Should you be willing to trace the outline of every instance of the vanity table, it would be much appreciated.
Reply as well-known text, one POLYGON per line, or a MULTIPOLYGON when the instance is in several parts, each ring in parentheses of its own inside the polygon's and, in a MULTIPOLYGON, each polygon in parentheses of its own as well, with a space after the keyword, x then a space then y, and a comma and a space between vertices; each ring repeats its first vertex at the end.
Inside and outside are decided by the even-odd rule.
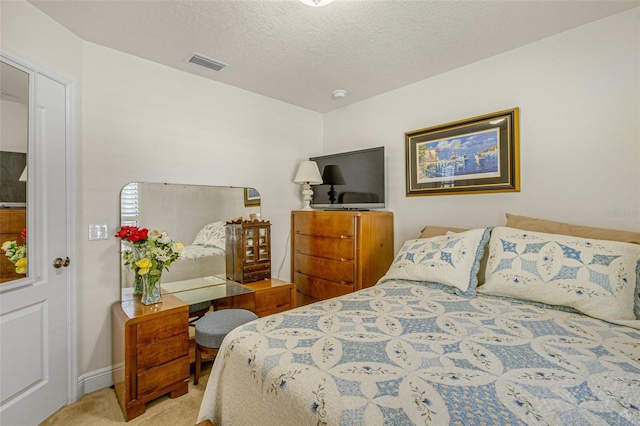
MULTIPOLYGON (((129 265, 121 261, 121 300, 112 306, 112 344, 113 382, 118 400, 127 421, 145 413, 146 403, 167 393, 172 399, 188 392, 189 371, 196 342, 189 337, 194 328, 189 326, 189 306, 212 300, 214 309, 241 308, 251 310, 261 317, 296 307, 296 290, 294 284, 268 278, 270 273, 264 274, 265 280, 243 284, 227 279, 224 261, 220 262, 219 249, 224 253, 215 225, 248 218, 260 213, 260 198, 250 194, 258 193, 254 188, 189 185, 141 182, 131 182, 123 188, 120 199, 121 224, 167 231, 173 240, 191 248, 180 262, 173 265, 161 280, 162 302, 154 305, 140 304, 140 296, 132 296, 133 274, 129 265)), ((268 258, 268 235, 258 232, 257 247, 260 263, 268 258)))
MULTIPOLYGON (((187 394, 190 374, 189 304, 210 300, 232 300, 236 297, 252 294, 254 290, 213 276, 200 279, 166 284, 162 289, 162 302, 151 305, 145 305, 140 302, 140 296, 132 295, 131 289, 123 289, 121 302, 115 303, 112 307, 112 357, 114 365, 113 378, 115 392, 126 422, 146 412, 146 403, 167 393, 171 399, 187 394)), ((255 303, 245 308, 255 311, 255 303)))
POLYGON ((126 420, 130 420, 146 412, 146 403, 167 393, 171 399, 187 394, 192 359, 195 345, 189 335, 189 305, 212 300, 215 310, 233 308, 249 309, 261 317, 296 307, 296 289, 294 284, 276 279, 267 279, 246 284, 242 284, 216 276, 162 284, 162 302, 154 305, 145 305, 140 302, 140 297, 131 295, 131 289, 123 289, 123 300, 112 305, 112 354, 114 366, 113 379, 116 395, 126 420))

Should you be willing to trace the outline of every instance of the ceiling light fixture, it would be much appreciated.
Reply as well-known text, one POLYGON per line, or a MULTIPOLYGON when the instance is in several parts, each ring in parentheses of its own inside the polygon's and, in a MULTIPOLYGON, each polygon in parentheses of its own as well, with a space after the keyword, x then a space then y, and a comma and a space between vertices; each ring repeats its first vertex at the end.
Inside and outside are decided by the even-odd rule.
POLYGON ((324 6, 332 2, 334 0, 299 0, 306 5, 314 7, 319 7, 324 6))
POLYGON ((347 93, 347 91, 342 89, 338 89, 333 91, 332 95, 334 99, 341 99, 345 97, 347 93))

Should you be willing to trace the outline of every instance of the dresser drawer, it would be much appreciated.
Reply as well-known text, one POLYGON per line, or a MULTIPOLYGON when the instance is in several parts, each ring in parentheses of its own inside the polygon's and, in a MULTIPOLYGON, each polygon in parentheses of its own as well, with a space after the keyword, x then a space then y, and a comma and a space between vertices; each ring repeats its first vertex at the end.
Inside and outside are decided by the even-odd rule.
POLYGON ((296 284, 297 288, 301 293, 319 300, 324 300, 353 292, 353 285, 338 283, 299 273, 294 273, 294 281, 296 284))
POLYGON ((296 252, 313 256, 341 260, 353 260, 355 257, 354 240, 350 238, 320 237, 316 237, 302 234, 296 234, 294 244, 296 252))
POLYGON ((161 320, 147 321, 142 322, 137 325, 137 345, 139 346, 161 340, 184 333, 188 333, 188 312, 186 310, 182 312, 164 316, 161 320))
POLYGON ((182 334, 163 340, 139 347, 137 350, 137 363, 138 371, 142 371, 154 366, 164 364, 175 359, 188 355, 189 345, 189 337, 187 332, 182 334))
POLYGON ((315 276, 327 280, 345 284, 352 284, 354 281, 355 270, 355 265, 353 261, 343 261, 310 256, 298 253, 295 253, 295 272, 299 272, 306 275, 315 276))
POLYGON ((281 289, 283 290, 256 293, 255 297, 256 309, 256 314, 262 317, 261 313, 267 312, 272 313, 281 312, 292 308, 291 297, 291 289, 286 287, 281 289))
POLYGON ((159 391, 164 388, 179 382, 188 380, 189 376, 189 367, 190 365, 188 353, 186 356, 138 374, 138 396, 149 394, 153 392, 159 391))
POLYGON ((266 271, 270 270, 271 263, 269 262, 266 262, 262 263, 256 263, 249 265, 243 267, 243 271, 246 275, 246 273, 255 272, 266 271))
POLYGON ((242 283, 246 283, 258 281, 270 278, 271 274, 271 269, 256 272, 252 272, 243 274, 243 279, 242 283))
POLYGON ((332 237, 339 238, 353 238, 355 234, 355 216, 323 212, 323 215, 307 214, 295 214, 294 219, 294 230, 295 234, 301 234, 332 237))

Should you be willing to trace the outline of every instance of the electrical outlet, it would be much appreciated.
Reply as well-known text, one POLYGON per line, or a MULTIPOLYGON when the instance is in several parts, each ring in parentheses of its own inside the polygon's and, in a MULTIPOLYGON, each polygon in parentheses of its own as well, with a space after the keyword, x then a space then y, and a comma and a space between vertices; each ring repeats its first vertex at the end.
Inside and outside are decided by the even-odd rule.
POLYGON ((108 240, 108 233, 107 224, 90 224, 89 227, 89 241, 102 240, 108 240))

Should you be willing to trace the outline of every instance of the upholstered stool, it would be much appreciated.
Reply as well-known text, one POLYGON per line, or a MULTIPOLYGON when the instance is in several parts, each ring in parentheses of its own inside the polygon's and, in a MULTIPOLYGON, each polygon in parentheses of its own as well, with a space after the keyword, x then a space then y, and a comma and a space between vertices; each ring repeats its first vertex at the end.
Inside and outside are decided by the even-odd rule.
POLYGON ((212 301, 207 301, 189 305, 189 326, 195 326, 195 322, 206 314, 209 310, 212 304, 212 301))
POLYGON ((198 384, 201 369, 202 357, 203 354, 211 356, 216 355, 222 342, 228 333, 237 327, 247 323, 259 317, 256 314, 250 311, 242 309, 222 309, 208 314, 198 320, 195 327, 196 354, 196 361, 194 379, 194 385, 198 384))

